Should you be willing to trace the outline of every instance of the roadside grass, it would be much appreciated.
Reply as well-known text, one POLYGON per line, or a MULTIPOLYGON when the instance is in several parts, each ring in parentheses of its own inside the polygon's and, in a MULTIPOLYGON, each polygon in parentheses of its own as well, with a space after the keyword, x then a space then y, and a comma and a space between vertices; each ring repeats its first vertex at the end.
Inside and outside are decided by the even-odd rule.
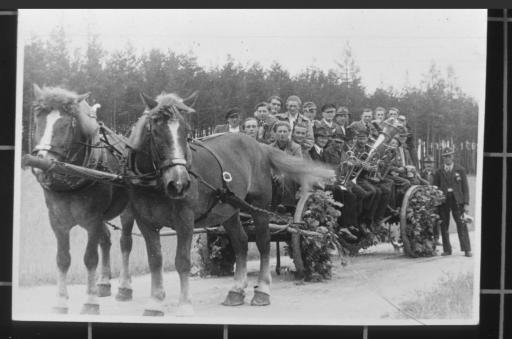
POLYGON ((408 318, 407 314, 417 319, 470 319, 473 311, 472 307, 473 301, 473 276, 472 272, 465 272, 457 275, 451 274, 447 274, 440 279, 430 290, 424 291, 417 291, 418 297, 413 300, 403 302, 398 306, 402 311, 399 316, 402 318, 408 318))

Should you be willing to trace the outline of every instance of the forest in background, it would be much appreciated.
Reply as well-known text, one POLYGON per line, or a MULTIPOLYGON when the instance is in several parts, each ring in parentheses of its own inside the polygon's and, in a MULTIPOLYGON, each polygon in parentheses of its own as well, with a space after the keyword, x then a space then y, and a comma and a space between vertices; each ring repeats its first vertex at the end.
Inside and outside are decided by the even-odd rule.
POLYGON ((430 142, 451 139, 456 143, 468 141, 477 142, 478 106, 474 98, 467 95, 457 86, 455 73, 452 67, 443 71, 433 62, 425 71, 421 83, 398 89, 390 87, 377 88, 373 93, 368 93, 364 86, 357 63, 352 54, 350 47, 347 43, 335 68, 325 71, 313 66, 307 68, 295 75, 290 75, 285 66, 276 62, 266 69, 256 62, 244 65, 227 55, 226 62, 213 68, 199 66, 193 53, 182 54, 169 50, 154 49, 143 53, 137 53, 135 48, 128 44, 121 50, 106 52, 96 35, 90 35, 87 48, 83 50, 70 50, 70 39, 62 28, 54 29, 49 39, 33 38, 24 46, 23 151, 27 152, 29 148, 28 136, 31 105, 33 98, 32 83, 41 86, 59 86, 81 93, 90 92, 89 104, 100 103, 101 107, 98 111, 98 119, 119 132, 126 133, 144 109, 138 93, 142 91, 154 98, 163 91, 176 93, 184 97, 198 89, 199 95, 195 106, 197 113, 190 117, 190 125, 201 134, 217 124, 224 123, 225 112, 231 107, 239 106, 246 117, 253 114, 255 105, 273 95, 278 95, 285 99, 294 93, 304 101, 314 101, 319 108, 327 102, 347 106, 352 114, 352 119, 357 121, 363 108, 387 107, 396 106, 407 118, 415 137, 430 142))

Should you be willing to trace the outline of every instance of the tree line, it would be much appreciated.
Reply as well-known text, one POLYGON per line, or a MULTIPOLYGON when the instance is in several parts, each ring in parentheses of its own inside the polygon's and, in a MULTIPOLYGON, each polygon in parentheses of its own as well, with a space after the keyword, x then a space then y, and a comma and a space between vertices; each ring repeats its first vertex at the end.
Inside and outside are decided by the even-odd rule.
POLYGON ((137 53, 134 47, 128 44, 125 48, 109 53, 101 45, 97 36, 90 35, 85 51, 71 50, 69 40, 63 28, 56 28, 47 40, 33 38, 24 46, 23 149, 25 153, 29 148, 30 109, 33 98, 32 85, 61 86, 80 93, 91 92, 89 104, 100 103, 101 107, 98 111, 98 119, 121 133, 126 133, 144 109, 138 94, 141 90, 154 98, 163 91, 174 92, 183 97, 198 89, 199 95, 195 106, 197 113, 190 117, 190 125, 197 130, 203 130, 224 122, 224 114, 230 107, 237 106, 248 116, 253 114, 255 105, 273 95, 280 95, 283 99, 295 93, 304 101, 314 101, 319 107, 327 102, 347 106, 352 114, 352 119, 358 119, 363 108, 387 107, 396 106, 407 116, 411 128, 416 137, 429 141, 453 138, 454 142, 477 141, 478 107, 474 99, 465 94, 456 84, 455 75, 451 68, 444 75, 434 63, 424 74, 424 79, 420 84, 397 90, 393 88, 378 88, 372 93, 366 92, 356 61, 352 55, 350 46, 346 45, 336 67, 327 71, 311 66, 296 75, 291 75, 284 66, 276 62, 266 69, 256 62, 245 66, 228 55, 225 64, 208 69, 199 65, 194 54, 180 54, 171 50, 153 49, 143 53, 137 53))

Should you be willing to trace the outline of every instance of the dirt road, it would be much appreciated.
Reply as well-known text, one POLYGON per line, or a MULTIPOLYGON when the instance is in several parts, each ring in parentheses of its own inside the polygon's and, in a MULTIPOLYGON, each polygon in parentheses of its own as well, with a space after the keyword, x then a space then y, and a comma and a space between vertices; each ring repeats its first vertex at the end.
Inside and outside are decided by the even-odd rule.
MULTIPOLYGON (((448 274, 473 272, 475 257, 467 258, 459 251, 457 235, 452 233, 452 244, 454 248, 454 255, 447 257, 438 256, 429 258, 410 259, 401 254, 395 254, 393 248, 388 244, 381 244, 370 249, 367 253, 351 258, 347 266, 341 267, 338 262, 334 267, 332 280, 326 282, 298 284, 293 280, 290 273, 285 272, 278 276, 273 271, 272 304, 267 307, 253 307, 249 305, 252 294, 252 287, 256 282, 259 263, 255 260, 249 263, 249 283, 245 305, 231 308, 220 305, 232 283, 232 278, 191 278, 191 288, 195 311, 195 316, 188 318, 178 318, 174 316, 177 305, 179 280, 176 272, 165 273, 165 283, 167 294, 165 305, 166 317, 150 318, 140 316, 148 299, 150 282, 148 275, 137 277, 133 279, 134 299, 130 302, 116 302, 114 297, 100 298, 102 316, 79 316, 81 304, 85 299, 85 285, 70 285, 70 315, 57 319, 104 321, 208 323, 278 323, 311 324, 320 322, 328 324, 367 323, 396 323, 401 316, 396 308, 401 302, 417 298, 417 290, 427 290, 448 274)), ((49 311, 55 299, 56 288, 53 284, 44 286, 20 288, 16 297, 16 315, 21 318, 33 317, 49 320, 56 319, 49 311)), ((294 267, 289 258, 282 256, 283 266, 294 267)), ((117 281, 112 281, 112 289, 114 294, 117 288, 117 281)), ((475 237, 471 232, 472 243, 475 237)), ((410 319, 411 324, 416 322, 410 319)))

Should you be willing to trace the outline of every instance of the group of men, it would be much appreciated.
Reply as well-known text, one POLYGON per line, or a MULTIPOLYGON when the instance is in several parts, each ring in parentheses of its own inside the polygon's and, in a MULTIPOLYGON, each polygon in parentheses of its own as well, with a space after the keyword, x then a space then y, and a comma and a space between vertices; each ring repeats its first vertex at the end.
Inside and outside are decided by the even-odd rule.
MULTIPOLYGON (((438 227, 434 229, 436 241, 439 246, 439 232, 443 242, 443 255, 448 255, 452 252, 448 231, 450 210, 456 222, 462 251, 468 256, 472 256, 467 227, 463 219, 469 199, 466 174, 463 168, 453 163, 453 150, 443 150, 444 167, 434 171, 432 157, 427 158, 424 162, 425 168, 422 173, 417 172, 418 162, 416 152, 410 151, 415 149, 413 136, 409 131, 406 117, 395 107, 388 108, 378 107, 374 110, 367 108, 363 110, 359 120, 351 121, 351 114, 347 107, 328 103, 321 106, 319 115, 315 103, 308 101, 303 104, 298 96, 290 95, 285 102, 285 111, 281 112, 283 100, 278 96, 271 96, 268 101, 256 104, 254 115, 248 117, 240 124, 241 111, 237 108, 230 109, 226 114, 226 124, 216 126, 213 133, 232 132, 240 132, 292 155, 326 163, 336 168, 337 182, 330 187, 336 200, 342 202, 344 206, 342 215, 339 220, 342 232, 349 238, 357 239, 355 234, 368 233, 383 226, 387 209, 396 212, 395 202, 402 201, 401 197, 411 185, 424 184, 435 184, 445 193, 447 200, 439 209, 442 222, 440 233, 438 227), (386 143, 372 159, 365 159, 381 132, 386 120, 390 118, 394 119, 399 127, 399 133, 386 143)), ((274 180, 272 207, 278 210, 290 210, 295 208, 297 185, 286 177, 275 175, 274 180)))

